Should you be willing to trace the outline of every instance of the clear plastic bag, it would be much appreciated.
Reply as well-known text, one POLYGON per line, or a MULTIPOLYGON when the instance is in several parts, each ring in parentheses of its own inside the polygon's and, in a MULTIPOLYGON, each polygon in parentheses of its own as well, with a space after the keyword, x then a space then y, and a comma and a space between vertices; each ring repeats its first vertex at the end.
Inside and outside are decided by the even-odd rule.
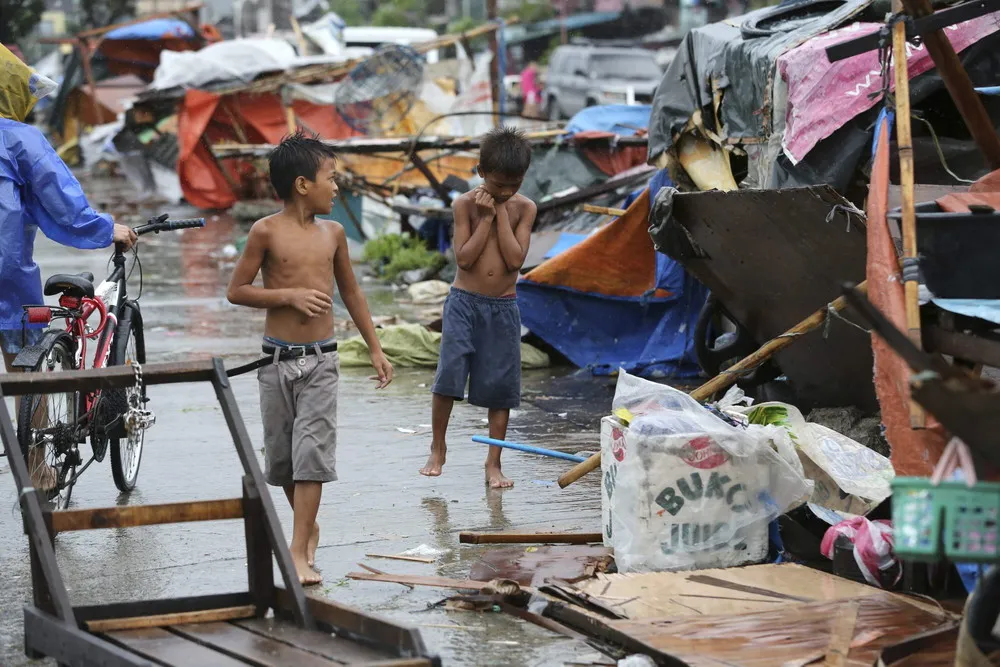
POLYGON ((602 467, 606 505, 605 541, 614 547, 619 571, 682 569, 736 565, 762 558, 767 549, 767 523, 809 498, 812 490, 782 429, 763 427, 744 429, 728 424, 681 391, 633 376, 621 370, 613 403, 614 418, 607 418, 602 433, 602 467))

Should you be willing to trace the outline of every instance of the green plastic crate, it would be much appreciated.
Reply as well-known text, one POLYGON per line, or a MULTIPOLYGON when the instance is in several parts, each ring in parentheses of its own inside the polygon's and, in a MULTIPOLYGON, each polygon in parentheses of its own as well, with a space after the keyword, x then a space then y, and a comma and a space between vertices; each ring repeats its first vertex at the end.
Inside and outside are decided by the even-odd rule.
POLYGON ((933 561, 945 556, 951 560, 961 562, 997 562, 1000 558, 1000 482, 979 482, 970 488, 964 482, 946 481, 934 487, 926 477, 898 477, 892 483, 893 493, 892 500, 895 552, 902 559, 933 561))

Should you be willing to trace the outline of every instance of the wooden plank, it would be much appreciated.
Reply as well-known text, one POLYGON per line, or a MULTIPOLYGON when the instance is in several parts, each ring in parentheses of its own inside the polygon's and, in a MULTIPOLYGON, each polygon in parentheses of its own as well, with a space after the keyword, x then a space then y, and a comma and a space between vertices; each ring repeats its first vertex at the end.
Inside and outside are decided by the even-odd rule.
MULTIPOLYGON (((353 608, 341 605, 329 599, 307 596, 309 611, 317 622, 322 624, 324 628, 339 635, 357 638, 371 645, 377 646, 394 655, 403 657, 412 656, 426 657, 430 655, 419 632, 410 627, 397 624, 353 608)), ((276 607, 286 609, 290 607, 291 597, 284 588, 276 587, 276 607)))
POLYGON ((388 583, 393 583, 412 586, 423 586, 445 588, 460 590, 475 590, 479 591, 488 586, 489 582, 470 580, 462 580, 435 576, 363 573, 359 572, 350 572, 346 576, 350 579, 388 583))
POLYGON ((254 616, 256 609, 252 604, 243 606, 179 613, 94 620, 85 623, 88 630, 95 633, 151 628, 179 624, 216 622, 248 618, 254 616))
POLYGON ((924 347, 929 351, 952 356, 993 367, 1000 367, 1000 340, 962 333, 933 325, 924 325, 922 329, 924 347))
POLYGON ((537 210, 539 214, 552 210, 585 202, 599 195, 614 191, 619 188, 632 185, 651 176, 655 168, 648 165, 640 165, 609 178, 605 181, 581 189, 563 197, 551 199, 538 204, 537 210))
POLYGON ((421 563, 426 564, 432 564, 436 562, 434 558, 426 558, 410 556, 383 554, 366 554, 366 557, 371 558, 392 560, 421 563))
POLYGON ((270 608, 274 606, 274 585, 273 554, 267 536, 264 511, 260 493, 250 475, 244 475, 243 482, 245 525, 244 523, 248 566, 248 580, 249 590, 257 606, 257 616, 263 617, 270 608))
POLYGON ((245 474, 250 476, 260 494, 260 499, 263 510, 265 531, 289 595, 287 608, 293 615, 297 624, 306 629, 314 629, 315 625, 308 608, 305 594, 292 560, 272 498, 266 491, 266 484, 244 422, 221 359, 215 357, 212 361, 214 368, 213 385, 245 474))
POLYGON ((249 592, 238 592, 167 599, 135 601, 87 606, 78 606, 74 608, 77 619, 82 622, 119 618, 183 613, 242 606, 253 604, 253 600, 249 592))
POLYGON ((214 667, 246 667, 247 663, 236 659, 161 628, 142 629, 118 631, 102 635, 110 641, 139 655, 162 664, 179 667, 210 665, 214 667))
POLYGON ((601 533, 569 533, 565 532, 533 533, 507 532, 483 532, 465 531, 459 533, 459 542, 465 544, 535 544, 539 543, 558 544, 582 544, 603 543, 603 537, 601 533))
POLYGON ((307 631, 273 618, 234 621, 237 626, 260 635, 319 655, 329 659, 347 664, 358 662, 374 662, 391 659, 396 654, 322 631, 307 631))
POLYGON ((126 506, 60 511, 51 513, 53 529, 56 533, 96 529, 121 528, 151 525, 235 519, 243 517, 243 502, 240 498, 230 499, 133 506, 126 506))
POLYGON ((848 663, 848 656, 854 636, 859 610, 859 602, 850 602, 832 621, 833 627, 825 656, 825 666, 830 667, 845 667, 848 663))
MULTIPOLYGON (((56 373, 26 373, 0 374, 0 390, 7 396, 88 391, 129 387, 133 386, 135 379, 133 370, 127 366, 117 366, 108 368, 67 371, 56 373)), ((212 379, 212 361, 195 361, 189 362, 149 364, 143 366, 143 379, 146 385, 181 383, 207 381, 212 379)))
MULTIPOLYGON (((32 568, 33 594, 35 599, 50 602, 53 615, 72 625, 76 624, 74 613, 56 559, 51 534, 47 528, 38 491, 33 488, 29 472, 4 399, 5 392, 0 384, 0 434, 18 492, 24 521, 29 538, 29 546, 32 553, 32 568), (39 585, 43 585, 45 589, 39 590, 39 585)), ((36 373, 17 373, 13 374, 0 374, 0 383, 3 378, 26 375, 36 375, 36 373)), ((47 373, 38 375, 56 375, 47 373)))
POLYGON ((81 664, 81 657, 87 661, 82 664, 106 667, 157 667, 153 662, 132 652, 89 633, 73 625, 63 623, 53 616, 32 607, 24 607, 24 644, 26 653, 49 657, 59 664, 81 664))
POLYGON ((260 667, 283 667, 293 665, 297 667, 328 667, 336 663, 318 655, 260 635, 230 623, 195 623, 171 626, 170 631, 180 636, 235 658, 260 667))

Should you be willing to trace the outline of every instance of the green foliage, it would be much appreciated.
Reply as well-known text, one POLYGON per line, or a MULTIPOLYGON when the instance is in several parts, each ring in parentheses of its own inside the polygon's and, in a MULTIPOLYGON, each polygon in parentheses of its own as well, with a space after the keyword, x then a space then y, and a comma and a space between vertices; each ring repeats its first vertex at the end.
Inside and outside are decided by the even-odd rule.
POLYGON ((381 3, 372 18, 371 25, 383 27, 406 27, 424 25, 426 6, 424 0, 393 0, 381 3))
POLYGON ((504 15, 505 19, 515 16, 519 18, 522 24, 530 24, 554 18, 556 14, 555 10, 551 3, 535 2, 530 0, 521 3, 519 7, 507 11, 504 15))
POLYGON ((358 0, 330 0, 329 4, 330 10, 340 16, 348 26, 364 26, 367 22, 358 0))
POLYGON ((392 281, 404 272, 419 269, 436 271, 441 269, 446 263, 444 256, 427 248, 420 239, 408 235, 386 234, 366 242, 363 253, 363 260, 371 265, 378 276, 392 281))
POLYGON ((38 24, 45 9, 44 0, 0 0, 0 43, 11 45, 29 35, 38 24))

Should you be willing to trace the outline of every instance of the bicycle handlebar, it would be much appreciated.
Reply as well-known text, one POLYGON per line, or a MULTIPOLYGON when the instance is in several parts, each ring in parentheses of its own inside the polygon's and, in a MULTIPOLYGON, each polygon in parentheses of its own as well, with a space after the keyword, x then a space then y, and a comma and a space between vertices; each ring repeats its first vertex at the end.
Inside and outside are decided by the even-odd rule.
POLYGON ((172 220, 168 220, 166 213, 157 218, 151 219, 145 224, 132 229, 139 236, 149 233, 158 233, 162 231, 170 231, 188 228, 199 228, 205 226, 205 218, 200 218, 172 220))

